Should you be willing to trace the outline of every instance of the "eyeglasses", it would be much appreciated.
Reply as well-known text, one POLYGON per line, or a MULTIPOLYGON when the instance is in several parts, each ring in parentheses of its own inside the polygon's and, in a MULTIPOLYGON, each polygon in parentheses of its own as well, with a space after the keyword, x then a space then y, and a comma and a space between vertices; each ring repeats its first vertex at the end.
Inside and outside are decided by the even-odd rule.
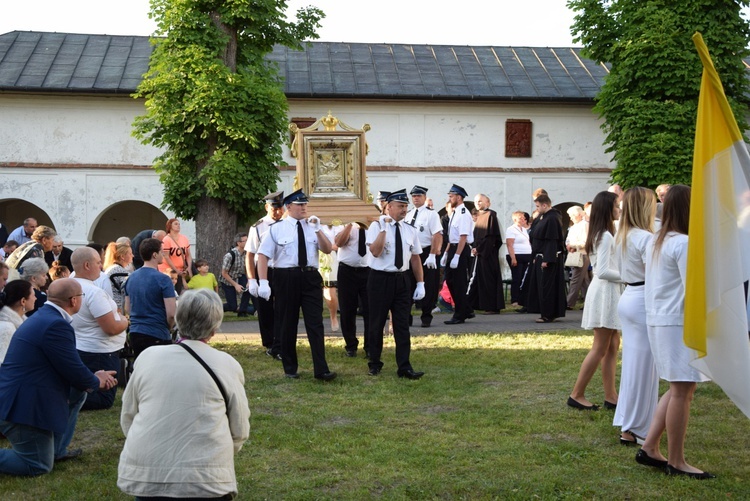
POLYGON ((81 293, 81 294, 74 295, 69 297, 68 300, 69 300, 76 297, 85 297, 85 293, 81 293))

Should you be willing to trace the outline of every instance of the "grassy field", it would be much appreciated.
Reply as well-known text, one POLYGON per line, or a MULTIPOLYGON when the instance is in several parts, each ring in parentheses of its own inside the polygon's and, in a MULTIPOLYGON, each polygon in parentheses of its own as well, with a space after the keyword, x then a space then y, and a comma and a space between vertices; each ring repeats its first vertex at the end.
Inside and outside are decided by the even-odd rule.
MULTIPOLYGON (((341 340, 327 340, 328 362, 340 377, 332 383, 321 383, 312 377, 309 349, 304 339, 299 342, 301 380, 284 379, 280 363, 268 358, 257 343, 216 344, 236 357, 244 367, 251 410, 251 438, 235 459, 241 499, 327 500, 400 499, 750 499, 749 420, 738 411, 717 386, 710 383, 699 385, 691 415, 686 448, 688 462, 719 475, 716 480, 706 481, 670 477, 634 462, 635 448, 618 445, 618 430, 611 426, 613 411, 580 412, 564 405, 591 340, 589 332, 567 331, 548 334, 477 334, 458 336, 429 336, 413 338, 412 364, 427 374, 419 382, 396 378, 392 338, 386 341, 384 373, 375 378, 368 376, 364 358, 345 358, 341 340)), ((59 464, 51 474, 37 478, 0 477, 1 499, 127 499, 116 487, 117 465, 124 438, 119 427, 119 397, 114 409, 81 414, 72 446, 85 448, 82 459, 59 464)), ((593 402, 602 403, 601 379, 597 373, 587 395, 593 402)))

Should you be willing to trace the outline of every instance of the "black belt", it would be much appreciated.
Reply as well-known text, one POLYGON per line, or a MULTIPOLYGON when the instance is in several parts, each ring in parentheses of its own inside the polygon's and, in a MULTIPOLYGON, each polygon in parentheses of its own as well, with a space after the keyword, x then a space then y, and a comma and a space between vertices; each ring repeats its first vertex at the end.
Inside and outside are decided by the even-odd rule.
POLYGON ((405 271, 396 271, 390 272, 392 271, 385 271, 377 270, 370 268, 371 273, 381 274, 392 275, 402 275, 410 272, 409 270, 405 271))
POLYGON ((643 281, 640 282, 630 283, 625 284, 628 286, 641 286, 645 285, 645 282, 643 281))
POLYGON ((342 262, 339 262, 339 266, 342 267, 350 268, 356 270, 368 269, 370 267, 366 266, 352 266, 342 262))
POLYGON ((286 271, 293 272, 291 271, 307 272, 318 271, 318 268, 310 266, 306 266, 308 267, 300 267, 278 268, 274 268, 275 271, 286 271))

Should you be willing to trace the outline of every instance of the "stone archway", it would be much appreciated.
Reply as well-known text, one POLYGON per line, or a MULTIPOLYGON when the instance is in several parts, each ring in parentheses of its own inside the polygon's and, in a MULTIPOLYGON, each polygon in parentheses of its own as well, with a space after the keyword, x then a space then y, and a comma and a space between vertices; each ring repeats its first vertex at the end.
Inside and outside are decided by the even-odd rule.
POLYGON ((160 209, 146 202, 134 200, 126 200, 114 204, 101 213, 90 229, 88 237, 89 241, 98 243, 104 246, 122 236, 132 238, 139 232, 145 229, 164 229, 168 218, 160 209))
POLYGON ((32 217, 36 219, 39 225, 43 225, 48 226, 54 229, 55 227, 50 216, 41 208, 33 203, 20 199, 14 199, 10 198, 0 200, 0 223, 7 228, 8 234, 21 225, 26 218, 32 217))

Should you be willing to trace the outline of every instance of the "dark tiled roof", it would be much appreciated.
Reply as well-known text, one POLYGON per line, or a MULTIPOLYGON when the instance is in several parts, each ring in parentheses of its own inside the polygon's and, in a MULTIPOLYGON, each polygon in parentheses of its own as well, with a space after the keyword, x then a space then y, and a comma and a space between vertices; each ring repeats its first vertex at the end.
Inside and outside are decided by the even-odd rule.
MULTIPOLYGON (((592 101, 608 71, 606 67, 580 57, 580 48, 489 47, 311 42, 302 53, 278 45, 268 59, 277 63, 284 78, 286 95, 291 98, 336 98, 523 101, 592 101)), ((96 35, 14 31, 0 36, 0 91, 102 93, 133 93, 147 69, 152 47, 148 37, 96 35)))

